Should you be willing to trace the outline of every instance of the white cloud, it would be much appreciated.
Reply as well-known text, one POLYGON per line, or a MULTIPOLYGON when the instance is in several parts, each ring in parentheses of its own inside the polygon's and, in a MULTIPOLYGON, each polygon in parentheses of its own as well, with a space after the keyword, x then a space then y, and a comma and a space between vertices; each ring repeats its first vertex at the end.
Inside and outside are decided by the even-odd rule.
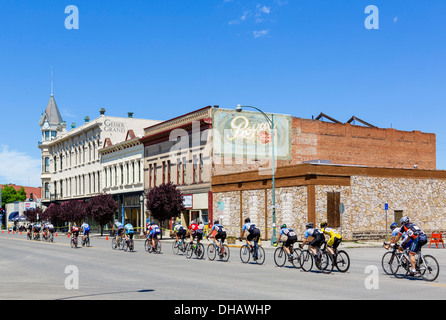
POLYGON ((244 11, 242 16, 238 19, 229 21, 228 24, 231 25, 235 24, 239 24, 247 19, 248 15, 249 15, 249 11, 244 11))
POLYGON ((264 7, 258 6, 260 12, 262 13, 269 14, 271 9, 270 7, 262 6, 264 7))
POLYGON ((268 35, 269 31, 270 30, 257 30, 259 31, 255 31, 253 32, 254 38, 257 38, 262 37, 268 35))
POLYGON ((32 158, 30 155, 16 150, 10 150, 7 145, 0 145, 0 183, 4 184, 11 183, 19 185, 37 187, 41 185, 40 175, 41 177, 41 160, 32 158))
POLYGON ((394 19, 393 20, 395 24, 397 22, 399 18, 398 17, 394 17, 394 19))

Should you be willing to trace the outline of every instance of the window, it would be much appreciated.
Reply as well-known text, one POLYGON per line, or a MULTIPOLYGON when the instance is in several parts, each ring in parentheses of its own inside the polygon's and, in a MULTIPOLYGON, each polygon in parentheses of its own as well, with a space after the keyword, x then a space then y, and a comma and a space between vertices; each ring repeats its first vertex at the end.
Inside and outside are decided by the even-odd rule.
POLYGON ((123 165, 120 165, 121 177, 121 185, 125 184, 124 183, 124 169, 123 165))
POLYGON ((199 181, 202 182, 203 182, 202 178, 203 180, 203 154, 200 154, 200 158, 199 171, 199 181))
POLYGON ((187 183, 187 179, 186 172, 187 168, 186 163, 187 165, 186 160, 186 158, 183 158, 183 166, 182 179, 182 183, 185 184, 187 183))
POLYGON ((181 184, 180 183, 180 174, 182 165, 182 161, 181 163, 180 159, 177 159, 177 185, 181 184))
POLYGON ((50 192, 49 183, 45 183, 44 185, 45 195, 45 199, 49 199, 50 195, 50 192))
POLYGON ((327 192, 327 222, 328 226, 335 228, 339 227, 340 225, 340 213, 339 209, 340 203, 340 192, 327 192))
POLYGON ((57 157, 56 156, 53 158, 54 162, 54 171, 57 171, 57 157))
POLYGON ((196 183, 197 181, 197 174, 198 170, 197 165, 197 158, 194 154, 193 159, 193 183, 196 183))
POLYGON ((166 163, 164 160, 162 163, 162 184, 165 184, 166 170, 166 163))
POLYGON ((153 167, 151 163, 149 166, 149 188, 152 188, 152 175, 153 167))
POLYGON ((167 171, 168 169, 167 178, 167 182, 170 183, 171 181, 171 163, 169 159, 167 162, 167 171))
POLYGON ((403 210, 394 210, 394 220, 395 218, 394 222, 395 222, 399 225, 400 225, 400 221, 403 216, 403 210))
POLYGON ((44 172, 49 172, 50 161, 49 157, 45 157, 44 160, 44 172))

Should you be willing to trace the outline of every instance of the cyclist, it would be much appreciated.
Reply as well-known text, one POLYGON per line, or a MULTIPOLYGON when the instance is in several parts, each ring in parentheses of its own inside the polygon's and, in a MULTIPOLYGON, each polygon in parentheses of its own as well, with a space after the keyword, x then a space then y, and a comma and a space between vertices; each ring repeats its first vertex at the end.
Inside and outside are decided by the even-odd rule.
POLYGON ((79 228, 77 226, 75 222, 72 227, 71 228, 71 229, 68 234, 70 235, 72 234, 75 240, 75 243, 78 243, 79 228))
POLYGON ((197 240, 197 245, 202 240, 203 236, 204 225, 199 222, 201 221, 198 221, 192 220, 191 224, 189 227, 189 232, 191 243, 192 245, 195 237, 197 240))
MULTIPOLYGON (((227 236, 226 230, 224 228, 220 223, 219 225, 219 220, 215 220, 212 228, 209 234, 211 234, 212 234, 215 229, 216 233, 214 238, 216 241, 218 246, 221 247, 221 246, 224 242, 227 236)), ((209 238, 209 235, 208 234, 207 239, 209 238)))
POLYGON ((290 228, 288 228, 286 224, 284 224, 280 227, 281 229, 279 235, 279 237, 275 245, 277 246, 277 243, 282 239, 280 238, 284 235, 288 237, 284 245, 284 249, 285 251, 288 255, 288 260, 292 262, 292 256, 291 249, 293 245, 297 240, 297 234, 290 228))
POLYGON ((33 226, 32 224, 28 224, 27 228, 28 232, 28 237, 31 238, 32 236, 33 226))
POLYGON ((82 225, 81 224, 81 229, 83 232, 83 241, 85 241, 87 234, 89 237, 90 229, 90 225, 88 224, 84 221, 82 225))
POLYGON ((35 223, 33 227, 33 229, 34 237, 38 236, 36 235, 40 233, 41 228, 41 224, 39 223, 35 223))
POLYGON ((425 233, 415 224, 410 222, 410 219, 407 215, 400 220, 401 227, 396 237, 395 242, 397 242, 402 236, 405 231, 408 237, 403 241, 402 245, 406 244, 412 238, 412 242, 409 249, 409 255, 412 269, 410 273, 412 277, 416 271, 416 264, 415 255, 421 248, 421 247, 427 243, 427 237, 425 233))
POLYGON ((308 239, 309 236, 313 237, 313 239, 309 244, 309 248, 313 254, 317 259, 318 262, 320 258, 319 254, 318 256, 319 249, 325 241, 325 237, 323 232, 322 232, 318 229, 313 227, 315 226, 311 222, 306 224, 306 231, 304 237, 303 243, 298 246, 301 248, 307 243, 308 239))
POLYGON ((261 234, 260 230, 256 227, 254 223, 251 223, 251 222, 250 218, 246 218, 244 222, 245 222, 242 229, 242 233, 239 240, 243 240, 243 237, 246 231, 249 233, 246 240, 247 240, 247 244, 252 248, 253 247, 250 241, 254 241, 256 244, 259 241, 261 234))
POLYGON ((174 230, 177 243, 178 242, 180 238, 183 243, 187 232, 183 225, 182 225, 179 223, 178 223, 174 226, 174 230))
POLYGON ((122 233, 124 229, 124 225, 117 219, 115 219, 115 223, 114 223, 112 231, 114 232, 115 227, 116 225, 117 231, 116 237, 115 240, 117 244, 118 242, 118 237, 121 236, 122 233))
MULTIPOLYGON (((390 249, 388 248, 391 247, 395 246, 396 242, 396 238, 401 228, 400 228, 396 222, 395 222, 390 225, 390 229, 392 230, 392 237, 390 243, 389 243, 384 246, 386 249, 390 249)), ((403 245, 400 246, 399 251, 402 252, 403 250, 404 249, 409 248, 413 240, 411 239, 410 239, 406 242, 407 237, 408 237, 406 232, 403 232, 402 237, 402 241, 403 245)))
POLYGON ((125 239, 127 242, 128 246, 130 246, 130 241, 134 242, 133 241, 134 231, 133 225, 126 221, 127 222, 125 226, 124 225, 125 235, 125 239))
POLYGON ((323 221, 320 226, 323 233, 328 235, 331 237, 330 238, 327 243, 327 248, 329 252, 334 256, 334 252, 342 242, 342 238, 340 233, 337 230, 330 227, 327 227, 327 222, 323 221))
POLYGON ((151 239, 151 246, 153 252, 155 249, 155 239, 161 232, 161 231, 158 225, 153 222, 151 222, 149 227, 147 231, 148 235, 148 238, 151 239))

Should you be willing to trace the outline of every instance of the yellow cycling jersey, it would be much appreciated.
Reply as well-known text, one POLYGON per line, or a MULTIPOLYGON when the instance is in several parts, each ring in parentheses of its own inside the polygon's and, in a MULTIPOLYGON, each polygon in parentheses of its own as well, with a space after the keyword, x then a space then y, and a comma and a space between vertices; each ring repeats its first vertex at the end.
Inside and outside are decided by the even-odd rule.
POLYGON ((325 234, 329 235, 331 239, 332 238, 341 238, 341 236, 336 229, 331 228, 330 227, 326 227, 321 229, 321 231, 325 234))

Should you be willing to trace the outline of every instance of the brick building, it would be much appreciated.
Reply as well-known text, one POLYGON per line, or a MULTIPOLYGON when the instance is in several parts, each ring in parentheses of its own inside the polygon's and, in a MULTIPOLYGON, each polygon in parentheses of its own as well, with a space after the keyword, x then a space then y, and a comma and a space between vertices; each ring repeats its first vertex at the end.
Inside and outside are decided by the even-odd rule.
MULTIPOLYGON (((234 203, 225 206, 220 197, 225 192, 240 191, 245 178, 255 176, 262 188, 249 187, 253 190, 262 190, 260 195, 254 195, 247 203, 253 202, 245 208, 252 210, 258 207, 258 202, 264 204, 271 200, 261 202, 261 198, 271 193, 271 187, 267 187, 271 176, 272 160, 272 133, 263 115, 255 112, 238 111, 209 106, 144 129, 145 133, 141 141, 145 147, 144 164, 145 175, 144 180, 146 190, 165 182, 171 182, 178 185, 183 194, 187 195, 188 210, 183 215, 183 223, 187 223, 195 217, 211 223, 215 217, 219 217, 222 209, 238 212, 234 203), (224 179, 231 179, 240 181, 232 185, 224 179)), ((315 161, 334 165, 412 169, 416 166, 420 170, 435 170, 436 162, 436 139, 435 134, 413 131, 409 132, 392 129, 377 128, 355 117, 361 125, 340 122, 328 117, 331 122, 321 121, 321 117, 314 119, 305 119, 274 113, 275 125, 275 156, 279 173, 285 168, 315 161)), ((313 192, 303 194, 296 191, 286 197, 303 197, 304 204, 313 192)), ((328 174, 323 180, 332 179, 328 174)), ((305 208, 305 220, 309 217, 305 208)), ((282 177, 286 180, 294 178, 282 177)))

